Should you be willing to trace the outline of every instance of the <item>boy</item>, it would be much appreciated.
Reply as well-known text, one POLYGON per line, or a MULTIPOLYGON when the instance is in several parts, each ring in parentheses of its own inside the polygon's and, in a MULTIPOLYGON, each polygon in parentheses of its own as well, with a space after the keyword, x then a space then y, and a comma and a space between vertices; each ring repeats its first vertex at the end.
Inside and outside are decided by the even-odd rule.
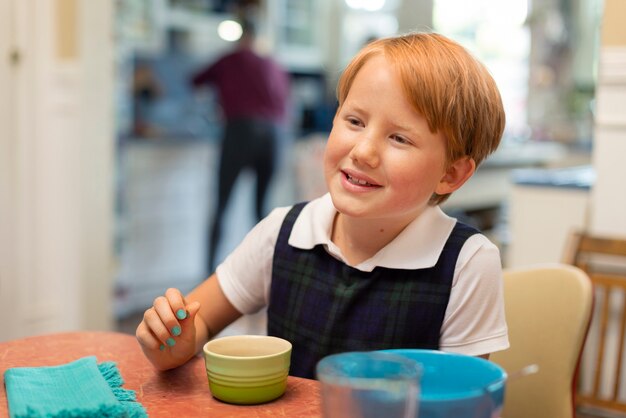
POLYGON ((339 105, 324 156, 324 171, 329 193, 306 204, 276 209, 255 227, 211 277, 184 298, 176 288, 157 298, 137 329, 137 337, 147 357, 159 370, 181 366, 199 351, 206 341, 240 316, 268 307, 268 333, 292 341, 293 347, 290 375, 314 378, 315 365, 322 357, 336 352, 398 348, 430 348, 486 357, 492 352, 509 347, 503 305, 499 251, 483 234, 445 215, 438 205, 468 180, 482 160, 497 148, 504 128, 505 118, 499 91, 488 71, 457 43, 433 33, 415 33, 371 42, 360 51, 342 74, 337 91, 339 105))

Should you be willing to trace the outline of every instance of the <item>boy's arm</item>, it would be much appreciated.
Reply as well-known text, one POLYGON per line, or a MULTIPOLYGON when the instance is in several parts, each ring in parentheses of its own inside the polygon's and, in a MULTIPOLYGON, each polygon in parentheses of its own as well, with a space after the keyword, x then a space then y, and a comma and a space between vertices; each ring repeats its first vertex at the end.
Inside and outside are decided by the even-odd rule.
POLYGON ((215 272, 206 280, 187 295, 186 299, 189 304, 197 301, 201 304, 198 313, 195 317, 196 337, 196 352, 201 351, 205 343, 216 335, 227 326, 243 315, 230 302, 225 295, 220 286, 215 272))
POLYGON ((183 297, 178 289, 171 288, 166 291, 165 295, 157 297, 151 307, 145 311, 143 320, 138 326, 136 332, 137 339, 144 353, 150 362, 159 370, 165 370, 177 367, 185 363, 201 350, 204 343, 241 315, 228 300, 218 284, 217 276, 214 274, 190 293, 187 297, 183 297))
POLYGON ((442 350, 476 356, 485 358, 491 353, 505 349, 509 347, 504 307, 502 271, 499 249, 482 234, 475 234, 466 241, 459 255, 455 272, 455 278, 444 321, 440 343, 442 350))

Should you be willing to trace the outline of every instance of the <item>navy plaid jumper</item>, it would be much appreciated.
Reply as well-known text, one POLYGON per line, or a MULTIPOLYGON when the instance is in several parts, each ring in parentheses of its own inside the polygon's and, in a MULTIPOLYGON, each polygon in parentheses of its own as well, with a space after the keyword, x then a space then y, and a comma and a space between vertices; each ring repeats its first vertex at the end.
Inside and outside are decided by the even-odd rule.
POLYGON ((268 334, 290 340, 293 345, 290 375, 315 379, 315 366, 322 357, 338 352, 375 350, 393 348, 417 348, 438 349, 441 328, 449 299, 457 258, 465 240, 479 231, 457 221, 435 266, 427 269, 406 270, 377 267, 371 272, 364 272, 351 267, 329 255, 321 244, 308 251, 292 247, 287 243, 295 221, 306 202, 296 205, 289 211, 281 226, 274 254, 272 279, 268 312, 268 334))

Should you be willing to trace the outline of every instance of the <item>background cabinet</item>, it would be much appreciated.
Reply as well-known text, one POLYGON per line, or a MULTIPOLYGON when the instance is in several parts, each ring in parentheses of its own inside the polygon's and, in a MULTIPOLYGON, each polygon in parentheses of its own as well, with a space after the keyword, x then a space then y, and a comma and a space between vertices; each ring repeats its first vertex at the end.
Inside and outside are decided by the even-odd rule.
POLYGON ((595 179, 595 173, 591 166, 582 166, 560 169, 537 169, 519 170, 513 174, 514 184, 512 188, 510 204, 510 229, 512 238, 508 250, 507 267, 519 267, 532 264, 558 262, 562 261, 566 244, 571 233, 576 230, 587 230, 590 199, 590 191, 595 179))

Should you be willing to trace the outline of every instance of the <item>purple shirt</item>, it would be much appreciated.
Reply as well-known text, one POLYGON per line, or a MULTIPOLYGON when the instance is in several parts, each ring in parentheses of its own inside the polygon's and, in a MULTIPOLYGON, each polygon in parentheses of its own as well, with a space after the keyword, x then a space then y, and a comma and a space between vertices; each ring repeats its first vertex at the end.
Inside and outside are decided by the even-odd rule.
POLYGON ((222 57, 213 64, 192 77, 192 84, 196 87, 205 84, 212 84, 217 88, 221 105, 226 118, 230 120, 243 117, 267 119, 279 122, 283 120, 286 110, 286 104, 289 91, 289 80, 285 71, 271 58, 260 56, 248 48, 238 49, 222 57))

